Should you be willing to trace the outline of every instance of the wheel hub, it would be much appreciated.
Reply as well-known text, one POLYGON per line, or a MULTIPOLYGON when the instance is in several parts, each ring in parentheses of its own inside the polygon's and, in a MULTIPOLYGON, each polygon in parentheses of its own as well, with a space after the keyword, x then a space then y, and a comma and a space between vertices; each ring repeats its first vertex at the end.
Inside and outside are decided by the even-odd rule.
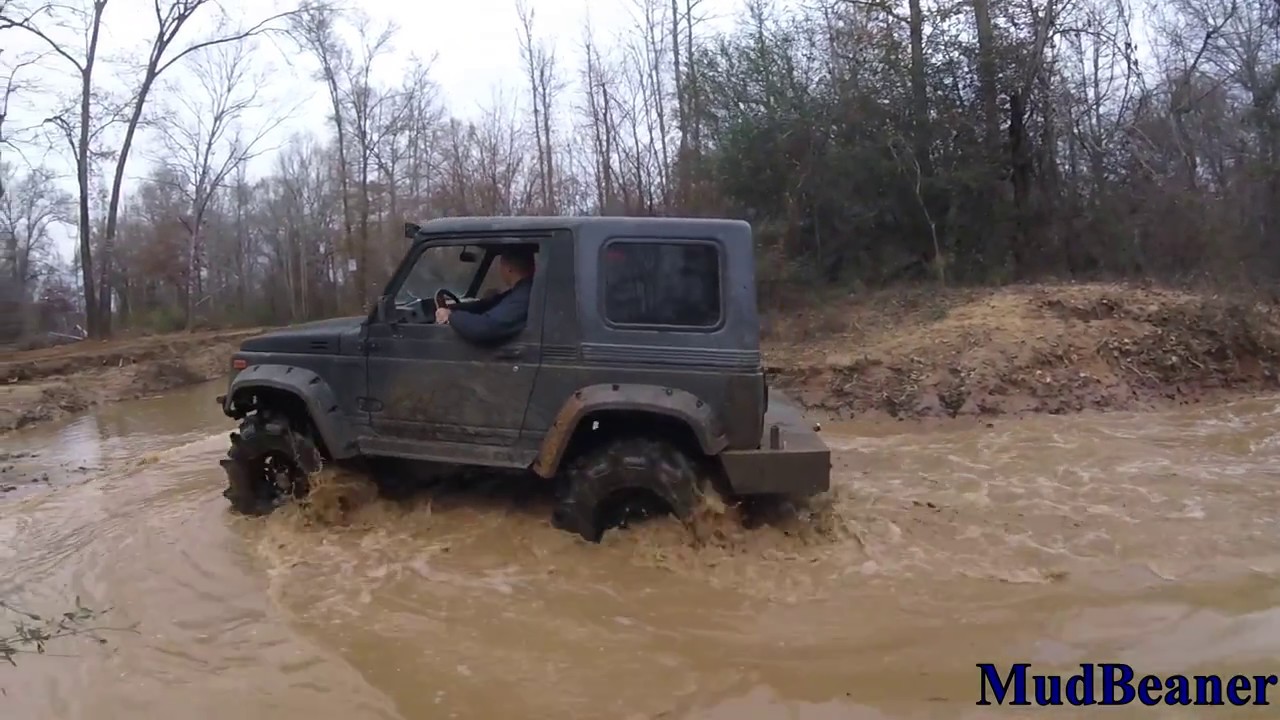
POLYGON ((264 471, 265 478, 270 485, 281 494, 286 495, 293 493, 295 483, 294 480, 295 470, 288 461, 278 456, 273 456, 266 459, 264 471))

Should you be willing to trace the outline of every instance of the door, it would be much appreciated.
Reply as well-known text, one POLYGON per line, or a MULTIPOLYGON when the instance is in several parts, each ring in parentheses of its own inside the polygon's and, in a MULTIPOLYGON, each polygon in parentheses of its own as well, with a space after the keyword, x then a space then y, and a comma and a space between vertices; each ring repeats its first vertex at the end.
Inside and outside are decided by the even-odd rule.
POLYGON ((539 366, 545 284, 535 269, 528 317, 523 331, 499 345, 477 345, 462 339, 450 326, 434 325, 433 293, 442 287, 465 299, 497 287, 497 265, 485 240, 469 239, 465 247, 479 256, 475 262, 462 261, 463 244, 432 244, 419 249, 410 270, 395 279, 388 291, 404 303, 420 298, 425 311, 409 321, 371 323, 366 338, 368 389, 365 404, 370 416, 372 436, 361 440, 366 452, 431 460, 514 466, 528 465, 535 451, 520 445, 522 423, 539 366))

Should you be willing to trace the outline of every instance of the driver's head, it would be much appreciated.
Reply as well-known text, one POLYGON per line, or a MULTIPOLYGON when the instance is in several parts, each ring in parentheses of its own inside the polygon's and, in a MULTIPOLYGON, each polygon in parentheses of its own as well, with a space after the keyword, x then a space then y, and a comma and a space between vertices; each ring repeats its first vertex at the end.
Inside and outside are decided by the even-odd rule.
POLYGON ((518 281, 531 277, 534 273, 535 267, 534 254, 531 249, 521 248, 510 248, 502 251, 498 259, 499 271, 504 283, 508 287, 514 286, 518 281))

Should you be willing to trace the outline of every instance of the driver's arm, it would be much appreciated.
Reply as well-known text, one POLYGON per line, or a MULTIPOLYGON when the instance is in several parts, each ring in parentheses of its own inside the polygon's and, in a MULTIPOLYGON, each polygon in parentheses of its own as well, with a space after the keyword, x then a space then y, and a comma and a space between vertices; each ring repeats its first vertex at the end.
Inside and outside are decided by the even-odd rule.
POLYGON ((450 306, 450 310, 456 312, 481 313, 486 312, 498 304, 507 294, 506 291, 489 297, 463 301, 450 306))
POLYGON ((518 334, 525 327, 529 305, 529 292, 527 286, 520 286, 520 292, 503 293, 501 297, 505 302, 498 302, 489 310, 482 314, 472 312, 450 314, 449 325, 465 340, 476 343, 487 343, 505 340, 518 334))

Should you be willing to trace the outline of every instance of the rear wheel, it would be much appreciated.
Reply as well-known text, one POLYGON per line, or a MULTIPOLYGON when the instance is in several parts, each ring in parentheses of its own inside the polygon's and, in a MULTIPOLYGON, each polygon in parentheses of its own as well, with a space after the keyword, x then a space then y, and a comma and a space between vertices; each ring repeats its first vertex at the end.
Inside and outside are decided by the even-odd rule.
POLYGON ((697 462, 674 444, 658 439, 632 437, 606 441, 570 461, 561 473, 558 504, 553 513, 552 524, 559 529, 579 535, 590 542, 599 542, 604 532, 612 527, 625 527, 633 521, 668 513, 685 523, 691 519, 704 486, 702 473, 697 462))
POLYGON ((219 462, 228 476, 228 485, 223 494, 236 512, 248 515, 265 515, 290 498, 299 499, 305 497, 309 490, 309 477, 321 469, 322 459, 316 446, 306 433, 292 427, 287 417, 264 411, 257 411, 244 418, 238 432, 230 433, 231 445, 226 458, 219 462))

